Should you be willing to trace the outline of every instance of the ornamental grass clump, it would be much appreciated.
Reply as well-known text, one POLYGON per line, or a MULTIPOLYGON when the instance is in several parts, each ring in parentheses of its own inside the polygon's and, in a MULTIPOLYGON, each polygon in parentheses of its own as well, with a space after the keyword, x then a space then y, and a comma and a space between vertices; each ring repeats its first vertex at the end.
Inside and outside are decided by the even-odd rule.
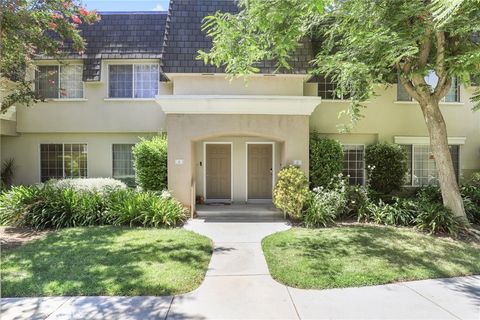
POLYGON ((106 189, 102 191, 92 190, 80 190, 70 187, 55 188, 48 184, 42 186, 14 187, 10 191, 0 194, 0 223, 4 225, 28 227, 39 229, 45 229, 50 228, 54 229, 83 226, 106 225, 123 225, 153 227, 171 227, 177 225, 186 219, 186 211, 182 204, 165 192, 161 193, 120 188, 112 189, 106 189))

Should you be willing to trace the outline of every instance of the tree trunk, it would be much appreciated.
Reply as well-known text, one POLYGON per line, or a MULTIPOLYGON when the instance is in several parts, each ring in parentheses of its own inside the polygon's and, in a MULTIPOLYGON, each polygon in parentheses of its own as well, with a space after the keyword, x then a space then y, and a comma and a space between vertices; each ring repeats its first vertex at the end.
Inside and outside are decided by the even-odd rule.
POLYGON ((434 157, 438 173, 443 202, 444 206, 450 209, 455 216, 465 218, 466 221, 466 216, 462 198, 461 197, 448 144, 448 139, 445 121, 439 107, 439 101, 431 101, 429 104, 421 104, 421 106, 429 133, 431 149, 434 157))

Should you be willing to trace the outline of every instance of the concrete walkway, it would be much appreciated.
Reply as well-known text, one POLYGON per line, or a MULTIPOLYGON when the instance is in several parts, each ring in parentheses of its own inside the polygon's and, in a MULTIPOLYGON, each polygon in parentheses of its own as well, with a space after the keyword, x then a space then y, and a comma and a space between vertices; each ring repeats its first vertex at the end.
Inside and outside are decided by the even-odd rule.
POLYGON ((220 215, 207 215, 202 218, 189 221, 185 228, 210 237, 214 242, 215 248, 205 280, 199 288, 192 292, 174 297, 70 297, 1 299, 1 319, 266 319, 467 319, 480 320, 480 276, 420 281, 371 287, 325 290, 306 290, 290 288, 273 280, 270 275, 261 248, 261 239, 270 234, 289 229, 288 225, 273 212, 270 217, 255 221, 255 216, 241 217, 236 223, 228 222, 220 215))

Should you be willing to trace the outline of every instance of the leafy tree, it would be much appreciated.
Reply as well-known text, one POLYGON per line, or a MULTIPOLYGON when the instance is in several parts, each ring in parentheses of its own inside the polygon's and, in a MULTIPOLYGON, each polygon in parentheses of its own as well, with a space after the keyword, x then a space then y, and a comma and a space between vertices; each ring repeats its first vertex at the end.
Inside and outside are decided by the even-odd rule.
MULTIPOLYGON (((337 85, 336 94, 340 96, 349 94, 351 98, 350 106, 346 112, 351 118, 353 124, 361 119, 362 102, 372 97, 378 84, 390 85, 399 78, 409 95, 419 103, 430 135, 431 146, 439 173, 439 178, 444 204, 458 216, 466 217, 455 176, 454 169, 448 146, 446 125, 439 106, 441 99, 446 96, 452 84, 452 77, 457 77, 464 85, 470 85, 472 77, 480 76, 480 48, 476 36, 480 31, 480 7, 475 0, 465 0, 457 3, 455 14, 438 24, 438 7, 429 0, 239 0, 239 14, 217 13, 205 19, 204 28, 213 39, 213 48, 208 52, 199 52, 199 58, 217 66, 225 65, 227 72, 236 75, 247 75, 258 71, 255 64, 265 59, 275 59, 280 67, 289 68, 288 59, 304 38, 311 38, 319 45, 312 68, 313 73, 329 76, 337 85), (430 86, 424 78, 433 69, 438 77, 437 87, 430 86)), ((480 108, 478 95, 474 108, 480 108)))
POLYGON ((65 48, 71 48, 74 52, 82 53, 86 45, 79 32, 78 25, 85 23, 94 23, 100 19, 95 11, 87 11, 78 0, 1 0, 0 5, 0 85, 8 90, 6 95, 1 98, 1 111, 5 112, 9 107, 16 103, 28 105, 33 102, 37 102, 42 99, 32 90, 31 81, 25 80, 25 71, 33 67, 33 60, 36 55, 43 55, 60 59, 65 52, 65 48))

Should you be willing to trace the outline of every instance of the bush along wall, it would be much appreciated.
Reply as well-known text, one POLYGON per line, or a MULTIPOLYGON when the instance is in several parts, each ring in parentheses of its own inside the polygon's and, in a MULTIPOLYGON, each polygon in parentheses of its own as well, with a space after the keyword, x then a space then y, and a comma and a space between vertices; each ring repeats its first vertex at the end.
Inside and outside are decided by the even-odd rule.
POLYGON ((8 191, 0 194, 0 224, 4 225, 30 227, 38 229, 102 225, 113 225, 118 226, 123 225, 153 227, 175 226, 186 218, 186 212, 183 206, 166 192, 161 193, 149 191, 137 191, 132 189, 120 188, 86 189, 82 183, 82 189, 70 186, 60 186, 51 183, 40 186, 21 186, 13 187, 8 191))
POLYGON ((133 151, 136 182, 143 190, 150 191, 161 191, 167 189, 168 186, 167 181, 168 170, 167 172, 168 160, 167 148, 168 148, 166 135, 158 136, 149 139, 143 139, 133 147, 133 151))
POLYGON ((378 143, 376 144, 370 145, 366 148, 365 157, 367 169, 369 177, 369 184, 372 190, 386 196, 394 191, 400 190, 404 184, 405 177, 407 173, 407 156, 405 150, 400 147, 399 145, 387 143, 378 143))
POLYGON ((343 150, 341 144, 335 140, 321 137, 317 132, 312 132, 310 138, 310 186, 312 189, 318 187, 328 187, 331 183, 333 178, 342 172, 343 164, 343 150))

